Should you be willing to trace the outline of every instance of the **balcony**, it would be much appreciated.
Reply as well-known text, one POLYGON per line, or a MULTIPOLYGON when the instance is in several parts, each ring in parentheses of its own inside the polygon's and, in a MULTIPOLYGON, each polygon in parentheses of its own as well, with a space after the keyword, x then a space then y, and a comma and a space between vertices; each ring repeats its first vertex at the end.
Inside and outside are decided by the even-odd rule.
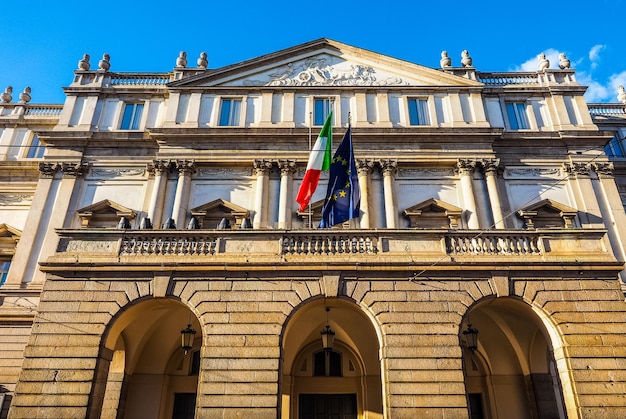
POLYGON ((493 230, 270 230, 126 230, 83 229, 77 230, 57 230, 60 237, 57 253, 41 264, 44 271, 71 270, 143 270, 166 269, 186 270, 209 269, 234 270, 263 269, 267 270, 338 269, 352 270, 367 269, 393 270, 422 268, 437 269, 497 269, 499 265, 508 269, 525 269, 529 267, 556 270, 579 269, 583 266, 602 266, 605 270, 621 269, 621 265, 606 248, 604 238, 606 230, 597 229, 493 230))

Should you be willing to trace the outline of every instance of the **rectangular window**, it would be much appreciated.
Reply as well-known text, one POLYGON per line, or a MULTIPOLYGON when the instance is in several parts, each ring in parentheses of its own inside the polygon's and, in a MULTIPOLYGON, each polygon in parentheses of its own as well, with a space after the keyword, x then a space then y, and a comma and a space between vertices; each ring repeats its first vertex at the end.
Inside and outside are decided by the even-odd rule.
POLYGON ((240 123, 240 119, 241 99, 222 99, 221 104, 219 120, 219 126, 238 126, 240 123))
POLYGON ((29 146, 27 153, 26 158, 42 158, 44 154, 45 150, 45 146, 41 143, 37 135, 38 134, 34 134, 29 146))
POLYGON ((516 130, 529 129, 530 127, 527 115, 526 106, 524 102, 511 102, 506 104, 507 115, 511 129, 516 130))
POLYGON ((626 151, 625 153, 626 146, 625 141, 626 143, 626 138, 620 139, 616 133, 608 144, 605 146, 605 150, 606 154, 610 157, 626 157, 626 151))
POLYGON ((120 129, 125 130, 138 130, 140 127, 141 119, 144 105, 139 103, 126 103, 124 106, 124 110, 121 124, 120 129))
POLYGON ((324 99, 314 99, 314 105, 313 120, 315 126, 322 126, 326 120, 332 108, 332 101, 328 97, 324 99))
POLYGON ((0 262, 0 286, 2 286, 5 282, 7 278, 9 270, 11 263, 10 261, 3 261, 5 262, 0 262))
POLYGON ((421 125, 430 125, 430 120, 428 110, 428 101, 425 99, 408 99, 409 121, 410 125, 418 126, 421 125))

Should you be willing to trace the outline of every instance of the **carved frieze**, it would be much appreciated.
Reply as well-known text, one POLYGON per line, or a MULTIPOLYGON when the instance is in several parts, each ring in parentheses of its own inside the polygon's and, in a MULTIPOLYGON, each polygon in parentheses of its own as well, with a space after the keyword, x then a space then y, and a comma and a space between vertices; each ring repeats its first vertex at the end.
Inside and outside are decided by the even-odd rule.
POLYGON ((298 62, 286 64, 263 75, 259 75, 257 79, 249 79, 242 82, 246 86, 389 86, 408 85, 409 83, 400 78, 395 76, 379 74, 374 68, 362 64, 350 63, 328 55, 321 55, 298 62))
POLYGON ((217 168, 201 168, 197 170, 196 177, 199 178, 233 178, 248 177, 253 175, 253 168, 232 168, 221 167, 217 168))
POLYGON ((27 205, 32 202, 33 196, 25 194, 14 194, 4 193, 0 195, 0 205, 27 205))
POLYGON ((414 168, 412 169, 398 169, 398 177, 407 178, 435 178, 450 177, 455 176, 454 170, 449 168, 414 168))
POLYGON ((146 169, 140 168, 92 168, 91 173, 93 177, 112 178, 119 177, 133 177, 142 176, 146 173, 146 169))
POLYGON ((519 178, 519 179, 538 178, 545 177, 554 178, 558 178, 562 177, 562 170, 559 168, 534 167, 530 168, 523 167, 507 167, 504 171, 504 177, 508 179, 519 178))

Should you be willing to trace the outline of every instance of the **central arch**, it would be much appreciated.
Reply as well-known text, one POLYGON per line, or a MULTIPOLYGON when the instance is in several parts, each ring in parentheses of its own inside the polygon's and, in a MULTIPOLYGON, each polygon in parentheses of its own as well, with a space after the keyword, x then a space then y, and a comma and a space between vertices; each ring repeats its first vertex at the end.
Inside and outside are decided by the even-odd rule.
POLYGON ((368 316, 353 302, 341 299, 315 299, 304 303, 294 312, 284 328, 282 339, 281 392, 281 418, 330 418, 323 411, 327 408, 339 412, 337 418, 357 418, 377 419, 383 417, 382 384, 380 353, 380 342, 374 326, 368 316), (335 333, 335 343, 331 352, 323 350, 320 332, 325 328, 327 318, 326 307, 331 308, 328 314, 329 324, 335 333))

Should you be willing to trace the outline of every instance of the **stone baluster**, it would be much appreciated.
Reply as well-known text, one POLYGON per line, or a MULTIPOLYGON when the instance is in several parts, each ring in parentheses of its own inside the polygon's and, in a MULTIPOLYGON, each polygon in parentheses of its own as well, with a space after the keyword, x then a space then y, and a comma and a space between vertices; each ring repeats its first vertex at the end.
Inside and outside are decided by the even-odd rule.
POLYGON ((268 202, 269 182, 269 174, 273 165, 271 161, 262 159, 258 159, 253 162, 257 177, 254 211, 255 211, 253 225, 255 229, 267 227, 267 222, 268 210, 267 206, 268 202))
POLYGON ((296 164, 294 160, 279 160, 278 165, 281 173, 280 186, 279 208, 278 219, 278 229, 290 229, 292 220, 292 203, 293 175, 296 170, 296 164))
POLYGON ((162 221, 163 207, 165 199, 168 176, 172 168, 173 163, 167 160, 156 160, 147 166, 148 173, 154 174, 154 181, 151 194, 148 212, 148 217, 151 221, 152 225, 156 228, 160 225, 162 221))
POLYGON ((397 161, 390 159, 380 160, 380 165, 382 170, 383 176, 384 202, 385 206, 385 214, 386 228, 397 228, 397 214, 395 200, 395 195, 393 190, 394 186, 395 175, 397 168, 397 161))
POLYGON ((361 198, 360 209, 361 213, 360 224, 361 228, 375 228, 375 218, 371 215, 372 207, 370 204, 371 196, 370 198, 371 182, 371 174, 374 167, 374 162, 366 159, 358 159, 356 162, 358 175, 361 198))
POLYGON ((485 159, 480 161, 485 177, 488 195, 493 217, 493 224, 496 229, 504 229, 505 227, 504 216, 502 210, 500 196, 498 191, 497 178, 498 174, 501 173, 500 159, 485 159))
POLYGON ((178 169, 178 179, 174 201, 172 216, 177 228, 184 228, 188 210, 191 181, 191 176, 195 171, 195 162, 191 160, 180 160, 175 163, 178 169))
POLYGON ((476 165, 476 161, 472 159, 460 159, 457 163, 457 168, 459 172, 463 199, 467 216, 467 226, 471 229, 479 229, 479 225, 476 202, 473 187, 473 176, 476 165))

